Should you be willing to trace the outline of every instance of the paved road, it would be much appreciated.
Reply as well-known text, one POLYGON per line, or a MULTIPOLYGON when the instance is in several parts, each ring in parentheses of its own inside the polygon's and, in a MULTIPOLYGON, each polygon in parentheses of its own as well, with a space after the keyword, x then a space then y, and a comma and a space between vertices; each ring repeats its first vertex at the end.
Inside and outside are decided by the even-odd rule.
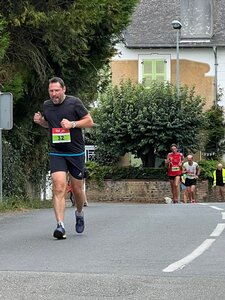
POLYGON ((51 209, 12 214, 0 215, 1 240, 0 245, 0 299, 47 299, 158 299, 188 300, 201 299, 224 299, 225 295, 225 203, 176 205, 108 204, 91 203, 85 210, 86 222, 86 229, 84 234, 80 235, 74 233, 74 213, 73 208, 67 208, 65 225, 67 233, 67 240, 53 240, 52 235, 55 225, 53 214, 51 209))

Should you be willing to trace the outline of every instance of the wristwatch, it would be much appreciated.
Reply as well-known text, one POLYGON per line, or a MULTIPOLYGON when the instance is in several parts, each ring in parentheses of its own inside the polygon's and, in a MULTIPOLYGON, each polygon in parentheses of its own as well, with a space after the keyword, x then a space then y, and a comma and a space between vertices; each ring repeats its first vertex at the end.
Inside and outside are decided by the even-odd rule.
POLYGON ((75 128, 76 126, 76 122, 75 121, 71 121, 72 128, 75 128))

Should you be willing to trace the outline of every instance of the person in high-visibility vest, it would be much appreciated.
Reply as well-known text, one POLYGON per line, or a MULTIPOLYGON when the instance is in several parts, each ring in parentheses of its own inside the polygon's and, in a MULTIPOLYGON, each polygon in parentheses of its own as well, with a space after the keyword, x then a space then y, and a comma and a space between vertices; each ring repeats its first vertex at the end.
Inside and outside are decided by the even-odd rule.
POLYGON ((216 191, 216 199, 219 201, 224 201, 225 199, 225 186, 224 188, 225 180, 225 169, 224 169, 222 164, 220 163, 219 163, 216 170, 213 173, 213 187, 215 187, 216 191))

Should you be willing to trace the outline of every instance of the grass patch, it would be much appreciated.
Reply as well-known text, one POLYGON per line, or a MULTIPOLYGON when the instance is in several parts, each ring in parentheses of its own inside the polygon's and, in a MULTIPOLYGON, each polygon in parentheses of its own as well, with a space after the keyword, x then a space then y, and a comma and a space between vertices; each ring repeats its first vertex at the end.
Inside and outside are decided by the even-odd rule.
POLYGON ((35 209, 52 208, 52 201, 46 200, 42 201, 38 199, 34 200, 28 199, 8 198, 3 198, 2 202, 0 202, 0 213, 16 211, 26 211, 31 209, 35 209))

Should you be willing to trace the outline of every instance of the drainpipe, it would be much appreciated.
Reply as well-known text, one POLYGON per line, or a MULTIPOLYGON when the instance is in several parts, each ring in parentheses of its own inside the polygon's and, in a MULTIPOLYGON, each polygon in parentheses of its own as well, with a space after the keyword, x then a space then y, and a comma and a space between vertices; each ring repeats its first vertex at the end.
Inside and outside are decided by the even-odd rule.
POLYGON ((218 103, 218 79, 217 75, 218 71, 218 67, 217 52, 217 46, 213 46, 214 60, 215 71, 214 82, 214 104, 217 105, 218 103))

